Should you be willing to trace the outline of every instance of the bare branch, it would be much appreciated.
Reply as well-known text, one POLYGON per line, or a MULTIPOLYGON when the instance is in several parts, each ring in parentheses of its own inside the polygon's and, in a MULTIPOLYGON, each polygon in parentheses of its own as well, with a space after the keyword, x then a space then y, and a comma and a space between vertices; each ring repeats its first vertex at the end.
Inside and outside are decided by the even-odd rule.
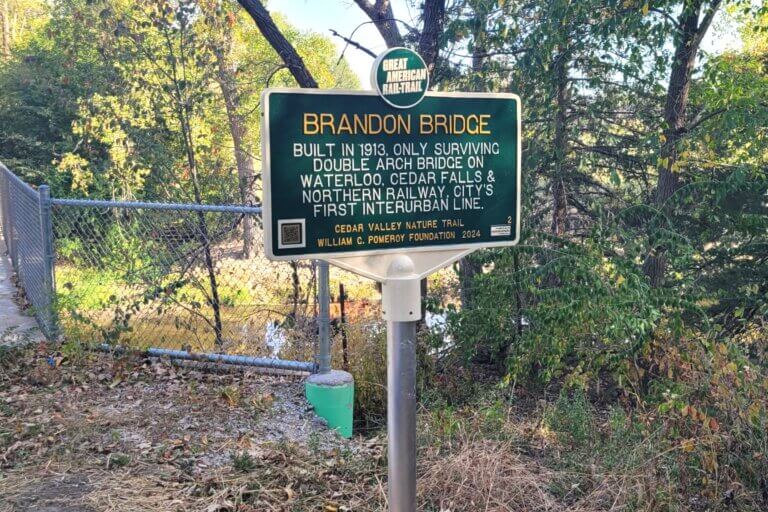
POLYGON ((260 31, 280 57, 299 85, 304 88, 318 88, 318 84, 307 68, 303 60, 299 55, 291 44, 279 30, 268 12, 259 0, 237 0, 253 19, 260 31))
POLYGON ((669 21, 675 29, 679 30, 681 27, 679 21, 674 18, 671 14, 664 10, 659 8, 650 8, 650 11, 661 15, 669 21))
MULTIPOLYGON (((334 29, 329 29, 332 34, 333 35, 345 41, 348 46, 352 46, 364 52, 370 56, 376 59, 376 55, 374 52, 358 43, 355 41, 340 34, 334 29)), ((344 51, 342 51, 338 61, 340 62, 344 55, 344 51)))

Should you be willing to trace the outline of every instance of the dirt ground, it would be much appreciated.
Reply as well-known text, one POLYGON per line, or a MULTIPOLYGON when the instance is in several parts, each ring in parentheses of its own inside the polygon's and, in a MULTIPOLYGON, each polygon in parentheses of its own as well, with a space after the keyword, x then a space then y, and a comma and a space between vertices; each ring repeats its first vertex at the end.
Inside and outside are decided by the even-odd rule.
MULTIPOLYGON (((0 347, 0 512, 39 511, 47 512, 164 511, 240 512, 378 512, 386 510, 386 449, 383 432, 342 440, 315 416, 304 401, 301 377, 258 374, 254 371, 214 372, 210 367, 182 366, 144 357, 87 352, 59 354, 42 345, 24 349, 0 347)), ((448 407, 420 408, 417 459, 419 512, 577 512, 659 510, 654 501, 664 480, 659 477, 659 456, 648 457, 607 472, 589 452, 575 452, 542 422, 542 412, 552 405, 532 398, 512 407, 496 400, 480 401, 461 411, 448 407)), ((707 506, 693 506, 687 496, 682 510, 716 510, 707 506)), ((618 448, 628 456, 636 446, 629 444, 618 448)))
POLYGON ((359 459, 375 464, 381 457, 381 447, 375 442, 344 441, 320 421, 305 404, 301 378, 263 375, 252 372, 214 373, 197 368, 177 367, 166 361, 88 353, 65 356, 32 349, 3 349, 0 353, 0 511, 74 511, 243 510, 351 510, 350 504, 363 504, 371 498, 356 485, 345 494, 343 480, 359 459))

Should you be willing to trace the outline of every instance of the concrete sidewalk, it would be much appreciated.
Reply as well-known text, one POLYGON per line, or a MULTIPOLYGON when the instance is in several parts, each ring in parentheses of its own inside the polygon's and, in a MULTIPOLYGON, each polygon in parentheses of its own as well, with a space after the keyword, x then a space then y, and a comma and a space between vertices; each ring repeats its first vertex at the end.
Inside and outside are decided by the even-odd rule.
POLYGON ((13 270, 12 265, 6 253, 5 243, 0 238, 0 345, 19 345, 43 341, 45 338, 40 330, 34 317, 24 314, 13 299, 17 291, 12 281, 13 270))

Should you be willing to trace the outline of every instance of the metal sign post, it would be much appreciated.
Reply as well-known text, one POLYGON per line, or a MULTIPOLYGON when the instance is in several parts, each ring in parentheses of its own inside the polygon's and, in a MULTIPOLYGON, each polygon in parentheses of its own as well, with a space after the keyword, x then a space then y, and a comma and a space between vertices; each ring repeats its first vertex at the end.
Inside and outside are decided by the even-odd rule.
POLYGON ((416 508, 416 325, 421 316, 420 280, 415 271, 414 263, 408 256, 400 255, 393 259, 387 270, 387 279, 382 282, 383 317, 387 322, 387 352, 388 356, 387 383, 388 471, 388 492, 390 512, 414 512, 416 508))
MULTIPOLYGON (((521 153, 520 99, 513 94, 427 92, 430 80, 422 58, 407 48, 393 48, 377 58, 371 72, 373 91, 270 89, 263 92, 264 119, 262 133, 264 237, 266 257, 275 260, 318 259, 382 283, 382 313, 387 322, 389 507, 392 512, 416 512, 416 323, 421 317, 420 280, 480 248, 515 246, 520 235, 521 153)), ((331 370, 311 383, 315 410, 331 422, 342 400, 351 401, 351 375, 331 370)), ((329 351, 323 350, 322 370, 329 371, 329 351)), ((351 418, 341 431, 351 435, 351 418)))

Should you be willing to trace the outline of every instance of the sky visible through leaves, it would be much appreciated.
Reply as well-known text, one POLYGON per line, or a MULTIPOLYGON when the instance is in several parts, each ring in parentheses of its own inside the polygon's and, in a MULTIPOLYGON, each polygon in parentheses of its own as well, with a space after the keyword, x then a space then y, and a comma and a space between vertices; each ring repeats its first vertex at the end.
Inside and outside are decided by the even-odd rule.
MULTIPOLYGON (((283 14, 295 26, 303 30, 313 30, 329 36, 332 29, 347 37, 355 31, 354 40, 377 54, 386 49, 386 45, 373 24, 368 23, 355 30, 359 25, 369 21, 365 14, 350 0, 333 1, 323 0, 281 0, 277 2, 271 2, 269 7, 274 12, 283 14)), ((740 46, 740 40, 733 22, 725 12, 721 10, 701 46, 705 52, 718 54, 728 50, 737 50, 740 46)), ((360 80, 361 88, 370 88, 370 68, 372 64, 372 58, 359 50, 349 46, 344 53, 349 64, 360 80)), ((418 10, 407 0, 392 0, 393 9, 397 18, 412 26, 418 26, 418 10)), ((340 52, 347 45, 341 38, 332 38, 340 52)))

